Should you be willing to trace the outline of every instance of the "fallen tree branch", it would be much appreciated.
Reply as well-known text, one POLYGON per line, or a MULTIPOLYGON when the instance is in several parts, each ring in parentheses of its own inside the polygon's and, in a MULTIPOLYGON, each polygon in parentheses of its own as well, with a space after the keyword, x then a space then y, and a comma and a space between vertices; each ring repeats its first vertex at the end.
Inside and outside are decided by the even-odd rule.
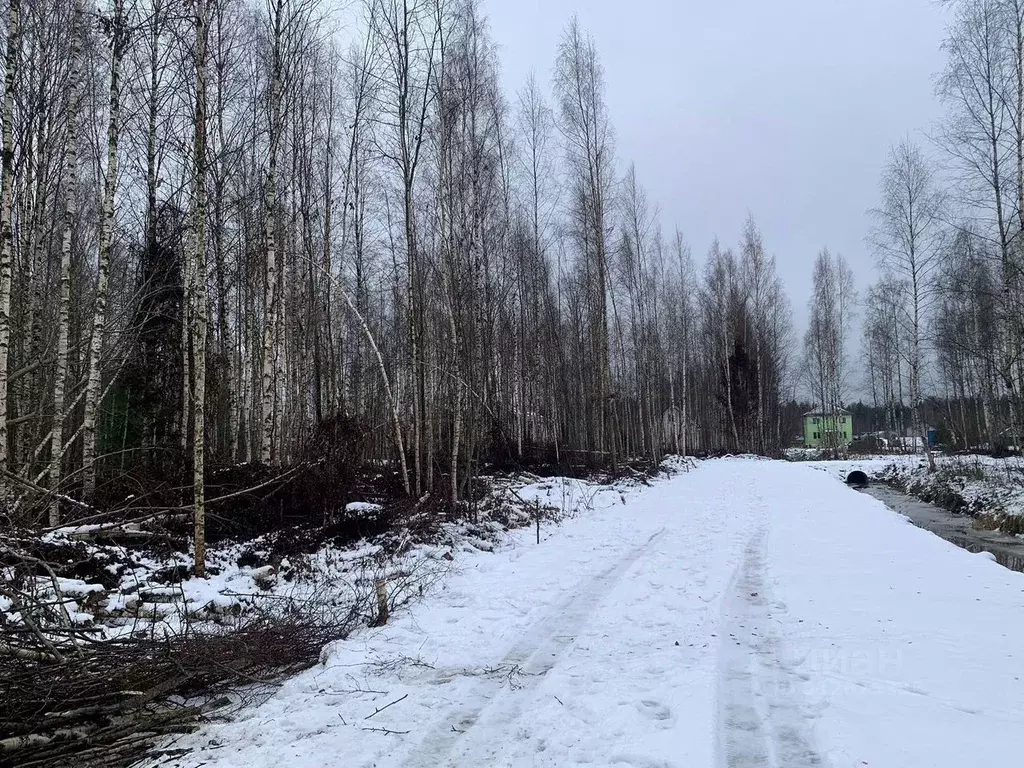
POLYGON ((31 481, 5 469, 0 469, 0 476, 23 487, 41 494, 48 498, 53 497, 77 507, 89 510, 96 509, 90 505, 50 489, 45 488, 31 481))
POLYGON ((51 663, 61 663, 63 660, 60 656, 45 652, 24 648, 16 647, 0 640, 0 654, 14 657, 19 659, 31 661, 51 663))
MULTIPOLYGON (((303 463, 293 467, 286 471, 264 481, 256 485, 206 500, 205 504, 209 506, 258 491, 277 483, 286 481, 299 472, 307 468, 303 463)), ((131 524, 137 524, 174 513, 187 512, 194 509, 194 504, 183 504, 185 505, 163 507, 156 511, 137 517, 109 523, 107 528, 114 529, 131 524)), ((79 519, 74 522, 75 526, 96 522, 109 518, 111 513, 107 512, 79 519)), ((51 532, 70 527, 66 524, 41 529, 42 532, 51 532)), ((78 502, 73 503, 91 510, 95 508, 78 502)), ((105 526, 101 526, 95 533, 101 532, 105 526)), ((39 489, 48 493, 45 489, 39 489)))
POLYGON ((87 738, 97 727, 79 726, 74 728, 59 729, 47 734, 36 733, 0 739, 0 752, 11 752, 33 747, 47 746, 57 741, 67 741, 87 738))
POLYGON ((387 704, 382 707, 377 708, 374 712, 364 718, 364 720, 368 720, 381 712, 394 705, 408 698, 408 693, 399 698, 387 704))
POLYGON ((411 732, 409 731, 400 731, 379 727, 362 727, 361 730, 371 732, 378 732, 390 735, 405 735, 411 732))
POLYGON ((142 757, 161 735, 195 730, 203 711, 222 705, 224 695, 253 685, 274 685, 286 676, 318 663, 323 646, 343 637, 366 616, 362 610, 347 610, 307 602, 282 605, 222 634, 195 634, 188 630, 169 638, 128 638, 83 646, 81 657, 67 655, 60 664, 43 648, 20 649, 0 630, 0 679, 4 679, 4 694, 0 699, 0 767, 65 764, 80 766, 126 767, 142 757), (200 701, 200 707, 179 706, 181 701, 200 701))
POLYGON ((53 657, 57 663, 63 663, 64 657, 43 633, 32 618, 31 611, 24 608, 21 594, 0 583, 0 591, 6 593, 11 602, 11 608, 18 613, 23 623, 39 641, 46 650, 48 656, 53 657))

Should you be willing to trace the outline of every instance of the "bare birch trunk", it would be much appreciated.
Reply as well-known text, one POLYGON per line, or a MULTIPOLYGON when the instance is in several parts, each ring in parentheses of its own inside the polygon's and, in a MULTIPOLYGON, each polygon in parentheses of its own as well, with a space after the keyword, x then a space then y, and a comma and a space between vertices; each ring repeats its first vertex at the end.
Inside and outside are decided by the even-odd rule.
MULTIPOLYGON (((14 158, 14 96, 20 59, 21 31, 21 0, 10 0, 4 93, 2 147, 2 168, 0 172, 0 265, 0 471, 8 470, 8 373, 11 327, 11 302, 13 255, 13 232, 12 228, 13 210, 14 158)), ((0 483, 0 501, 5 500, 9 494, 7 482, 4 478, 0 483)))
POLYGON ((111 58, 110 75, 107 162, 104 183, 103 215, 99 248, 97 282, 93 324, 88 356, 88 377, 86 387, 83 422, 83 497, 89 499, 94 492, 96 479, 96 447, 97 417, 100 401, 101 373, 100 369, 102 345, 106 324, 107 293, 115 214, 115 202, 117 187, 118 145, 120 125, 120 76, 126 33, 124 22, 124 0, 114 0, 114 13, 111 29, 111 58))
POLYGON ((61 252, 57 347, 53 391, 53 419, 51 431, 49 486, 54 495, 50 500, 48 525, 55 528, 60 523, 60 500, 56 495, 60 489, 62 462, 64 451, 65 392, 68 364, 70 289, 71 279, 71 246, 77 211, 77 183, 78 103, 80 39, 80 7, 75 0, 72 15, 72 55, 67 106, 68 142, 64 174, 65 194, 65 205, 61 252))
MULTIPOLYGON (((331 179, 333 140, 332 121, 328 122, 328 138, 325 154, 325 200, 322 266, 324 274, 325 288, 321 291, 319 312, 323 326, 323 335, 318 346, 325 346, 326 362, 327 393, 324 404, 328 413, 332 415, 339 411, 343 399, 339 394, 338 355, 335 354, 335 335, 333 317, 331 306, 329 287, 333 271, 332 236, 333 193, 331 179)), ((333 88, 331 94, 331 113, 333 116, 333 88)), ((340 333, 339 338, 345 337, 340 333)))
POLYGON ((916 275, 913 280, 913 294, 914 298, 913 317, 913 343, 911 372, 912 382, 911 386, 912 392, 915 424, 922 441, 922 449, 928 461, 929 472, 934 473, 936 469, 936 462, 928 440, 927 431, 923 416, 923 397, 921 389, 921 354, 920 309, 919 293, 916 275))
POLYGON ((194 121, 194 141, 193 242, 193 321, 192 336, 194 381, 192 402, 193 440, 194 551, 194 568, 196 577, 205 578, 205 389, 207 325, 208 324, 206 259, 205 255, 206 181, 206 53, 207 33, 206 0, 195 0, 195 45, 196 97, 194 121))
POLYGON ((265 277, 263 343, 262 347, 261 410, 262 431, 261 436, 260 461, 264 464, 270 464, 272 459, 272 445, 275 429, 275 339, 279 332, 277 319, 278 309, 278 282, 276 209, 277 205, 277 168, 281 126, 282 74, 282 44, 283 0, 277 0, 274 18, 274 33, 271 89, 269 153, 265 207, 266 266, 265 277))

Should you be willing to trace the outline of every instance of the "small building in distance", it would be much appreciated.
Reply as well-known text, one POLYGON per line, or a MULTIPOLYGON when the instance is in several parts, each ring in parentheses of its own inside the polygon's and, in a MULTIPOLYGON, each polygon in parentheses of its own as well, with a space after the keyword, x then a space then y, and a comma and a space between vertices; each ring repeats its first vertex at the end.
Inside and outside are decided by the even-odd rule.
POLYGON ((811 411, 804 414, 804 446, 811 448, 837 449, 846 450, 851 445, 853 438, 853 421, 851 413, 843 408, 832 412, 811 411))

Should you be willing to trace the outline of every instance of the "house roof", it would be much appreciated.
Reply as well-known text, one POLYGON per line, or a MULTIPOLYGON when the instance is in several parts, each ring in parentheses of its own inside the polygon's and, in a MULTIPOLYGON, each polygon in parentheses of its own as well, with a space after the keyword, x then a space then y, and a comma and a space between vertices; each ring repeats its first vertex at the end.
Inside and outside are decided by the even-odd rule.
POLYGON ((805 417, 814 416, 839 415, 850 415, 850 411, 843 409, 838 409, 830 412, 826 412, 819 410, 810 411, 803 414, 805 417))

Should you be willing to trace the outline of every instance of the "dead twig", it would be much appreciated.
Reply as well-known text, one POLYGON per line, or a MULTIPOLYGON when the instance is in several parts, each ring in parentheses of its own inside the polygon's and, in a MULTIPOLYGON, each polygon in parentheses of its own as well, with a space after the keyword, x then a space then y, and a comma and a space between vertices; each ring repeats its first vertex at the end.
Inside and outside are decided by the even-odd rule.
POLYGON ((407 698, 409 694, 405 694, 399 698, 387 704, 382 707, 377 708, 374 712, 364 718, 364 720, 368 720, 381 712, 394 705, 401 702, 407 698))

